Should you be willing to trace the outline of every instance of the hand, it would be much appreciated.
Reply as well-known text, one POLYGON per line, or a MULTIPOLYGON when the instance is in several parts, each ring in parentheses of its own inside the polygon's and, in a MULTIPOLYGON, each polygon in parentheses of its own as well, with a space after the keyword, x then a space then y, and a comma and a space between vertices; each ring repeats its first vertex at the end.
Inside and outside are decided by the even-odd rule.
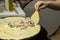
POLYGON ((35 5, 34 7, 36 11, 37 10, 43 9, 47 7, 49 3, 48 1, 38 1, 35 5))

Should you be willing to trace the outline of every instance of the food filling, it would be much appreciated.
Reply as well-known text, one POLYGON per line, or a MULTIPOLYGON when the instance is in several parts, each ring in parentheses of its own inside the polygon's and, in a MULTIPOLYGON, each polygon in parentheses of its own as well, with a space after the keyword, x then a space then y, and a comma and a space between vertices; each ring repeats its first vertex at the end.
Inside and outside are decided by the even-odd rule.
POLYGON ((24 18, 26 19, 21 19, 14 22, 10 22, 8 23, 9 27, 14 28, 14 27, 19 28, 20 27, 22 29, 29 27, 27 26, 34 27, 36 25, 37 25, 35 21, 34 21, 29 18, 24 18))

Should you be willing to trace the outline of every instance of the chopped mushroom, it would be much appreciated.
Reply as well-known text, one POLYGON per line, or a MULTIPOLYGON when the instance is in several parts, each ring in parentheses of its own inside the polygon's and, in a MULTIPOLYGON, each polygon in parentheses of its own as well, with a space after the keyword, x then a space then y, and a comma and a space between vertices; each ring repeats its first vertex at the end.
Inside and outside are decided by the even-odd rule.
POLYGON ((12 22, 9 22, 8 25, 12 28, 16 25, 12 22))

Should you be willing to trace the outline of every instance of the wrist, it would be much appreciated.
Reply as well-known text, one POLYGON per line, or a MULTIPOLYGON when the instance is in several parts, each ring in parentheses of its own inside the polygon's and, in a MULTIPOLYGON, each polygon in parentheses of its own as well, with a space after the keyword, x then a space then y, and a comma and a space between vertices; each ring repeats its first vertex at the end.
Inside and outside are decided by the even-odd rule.
POLYGON ((55 1, 46 1, 47 5, 46 7, 49 8, 52 6, 53 3, 54 5, 55 1))
POLYGON ((47 1, 47 8, 48 8, 52 7, 52 4, 55 4, 55 1, 47 1))

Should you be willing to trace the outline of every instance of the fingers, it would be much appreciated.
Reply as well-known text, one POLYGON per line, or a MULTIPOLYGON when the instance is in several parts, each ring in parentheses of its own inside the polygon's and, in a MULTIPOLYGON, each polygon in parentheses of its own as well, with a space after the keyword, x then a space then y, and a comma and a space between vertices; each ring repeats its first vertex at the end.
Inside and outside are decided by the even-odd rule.
POLYGON ((39 10, 40 2, 38 1, 35 5, 35 7, 34 5, 35 10, 39 10))
POLYGON ((44 1, 38 1, 35 5, 34 7, 36 11, 37 10, 43 9, 47 7, 48 3, 44 1))

